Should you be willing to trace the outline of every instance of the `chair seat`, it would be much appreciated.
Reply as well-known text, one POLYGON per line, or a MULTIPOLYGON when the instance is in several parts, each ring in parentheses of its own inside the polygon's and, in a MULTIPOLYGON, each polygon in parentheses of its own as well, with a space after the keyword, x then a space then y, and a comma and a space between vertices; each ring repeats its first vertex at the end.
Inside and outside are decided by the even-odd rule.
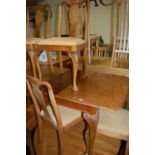
POLYGON ((26 44, 33 44, 31 45, 36 44, 40 41, 44 39, 42 38, 30 38, 26 39, 26 44))
MULTIPOLYGON (((58 105, 58 107, 62 120, 63 127, 67 127, 71 125, 72 123, 76 124, 77 122, 81 120, 81 112, 79 111, 68 108, 67 108, 63 106, 58 105)), ((56 122, 52 109, 50 105, 49 105, 45 108, 47 108, 47 112, 48 111, 50 116, 54 122, 55 124, 56 122)), ((40 115, 45 116, 45 112, 42 110, 40 113, 40 115)))
POLYGON ((68 45, 72 46, 84 44, 86 43, 85 40, 79 38, 67 37, 59 37, 61 38, 55 37, 57 38, 50 38, 42 40, 38 42, 38 45, 68 45))
POLYGON ((112 111, 101 110, 100 113, 98 126, 97 131, 98 133, 109 136, 110 137, 112 137, 124 140, 128 140, 129 130, 129 111, 125 109, 123 109, 119 111, 110 112, 112 111))

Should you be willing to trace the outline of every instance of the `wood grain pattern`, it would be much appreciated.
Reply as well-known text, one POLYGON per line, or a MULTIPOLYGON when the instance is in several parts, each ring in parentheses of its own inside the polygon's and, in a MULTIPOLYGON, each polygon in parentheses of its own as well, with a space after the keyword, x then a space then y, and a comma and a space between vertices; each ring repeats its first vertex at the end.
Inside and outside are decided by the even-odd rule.
POLYGON ((71 86, 68 87, 61 92, 57 94, 56 93, 56 98, 77 103, 77 104, 90 106, 96 108, 106 109, 113 110, 118 110, 123 106, 125 101, 126 101, 128 94, 128 82, 129 82, 127 77, 114 75, 99 73, 91 72, 89 72, 87 73, 88 77, 83 78, 78 81, 78 83, 79 91, 76 92, 72 91, 72 90, 71 86))

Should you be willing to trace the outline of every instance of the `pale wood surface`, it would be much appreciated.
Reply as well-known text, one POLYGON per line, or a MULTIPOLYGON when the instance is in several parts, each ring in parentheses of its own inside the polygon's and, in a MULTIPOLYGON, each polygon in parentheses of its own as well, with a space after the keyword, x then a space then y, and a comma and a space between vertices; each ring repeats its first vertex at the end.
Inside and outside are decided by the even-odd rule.
POLYGON ((56 95, 56 99, 70 101, 76 104, 85 105, 96 108, 106 109, 113 110, 118 110, 123 106, 125 101, 126 101, 128 94, 128 82, 129 82, 127 77, 114 75, 99 73, 92 72, 88 72, 87 75, 89 76, 83 78, 78 81, 79 91, 76 92, 72 91, 71 86, 68 87, 56 95))
POLYGON ((91 71, 101 73, 112 74, 116 75, 120 75, 124 76, 129 77, 129 70, 128 69, 116 68, 110 68, 102 66, 94 65, 88 65, 87 70, 87 71, 91 71))
POLYGON ((128 141, 129 133, 129 111, 125 109, 121 109, 123 110, 112 112, 107 111, 103 110, 100 110, 99 121, 98 125, 97 132, 103 135, 104 135, 120 139, 128 141))
POLYGON ((118 61, 113 64, 113 67, 111 67, 111 61, 112 61, 111 57, 103 57, 96 60, 95 56, 92 60, 92 63, 87 66, 87 71, 92 71, 94 72, 105 73, 119 75, 120 75, 124 76, 129 77, 129 62, 127 61, 118 61))
POLYGON ((46 9, 48 11, 48 15, 46 23, 45 32, 44 34, 45 38, 49 38, 51 35, 51 30, 50 32, 51 28, 50 29, 51 25, 50 23, 51 15, 51 6, 47 4, 36 4, 34 5, 30 5, 26 6, 27 8, 27 35, 28 39, 30 37, 29 22, 29 16, 31 11, 35 13, 35 30, 34 28, 35 32, 35 37, 39 37, 37 38, 41 37, 40 34, 41 27, 43 23, 45 20, 44 13, 46 9))
POLYGON ((113 65, 111 66, 112 61, 112 57, 105 57, 101 56, 103 57, 99 57, 97 60, 96 57, 92 57, 92 63, 88 65, 98 67, 114 68, 126 69, 127 71, 129 68, 129 60, 128 58, 126 59, 119 57, 121 58, 117 58, 117 60, 113 62, 113 65))

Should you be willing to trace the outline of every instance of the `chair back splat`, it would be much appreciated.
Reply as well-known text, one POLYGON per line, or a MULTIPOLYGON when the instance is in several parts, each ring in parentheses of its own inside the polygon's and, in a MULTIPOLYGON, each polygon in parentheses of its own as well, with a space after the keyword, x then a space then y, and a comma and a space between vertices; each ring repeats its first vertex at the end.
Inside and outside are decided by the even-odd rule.
POLYGON ((58 31, 58 35, 59 37, 61 36, 62 18, 64 18, 63 14, 62 13, 64 10, 61 9, 67 9, 66 13, 67 11, 68 23, 68 35, 71 37, 75 37, 82 38, 87 41, 88 40, 89 28, 88 30, 89 24, 89 20, 90 8, 90 4, 89 0, 63 0, 59 7, 58 31))
POLYGON ((50 84, 46 82, 41 82, 40 80, 36 79, 33 78, 27 75, 28 80, 27 81, 27 85, 31 95, 34 105, 36 113, 36 114, 40 116, 41 111, 44 111, 45 118, 52 123, 52 124, 54 128, 58 128, 58 127, 62 128, 62 122, 58 109, 56 102, 54 97, 52 88, 50 84), (51 106, 53 111, 54 121, 50 116, 49 111, 47 110, 47 106, 51 106), (45 93, 45 89, 46 87, 47 94, 45 93), (49 94, 48 96, 46 95, 49 94), (43 90, 44 88, 44 92, 43 90))

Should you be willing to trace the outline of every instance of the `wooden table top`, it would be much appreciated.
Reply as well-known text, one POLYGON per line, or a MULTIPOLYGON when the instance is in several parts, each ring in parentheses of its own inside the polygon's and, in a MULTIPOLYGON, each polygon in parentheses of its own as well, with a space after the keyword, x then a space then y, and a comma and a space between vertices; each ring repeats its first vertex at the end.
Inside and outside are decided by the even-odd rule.
POLYGON ((72 90, 72 86, 69 86, 60 92, 55 96, 58 103, 59 102, 63 102, 63 106, 65 102, 66 103, 68 104, 68 102, 73 104, 75 105, 70 107, 79 106, 87 106, 87 108, 91 107, 95 108, 111 110, 120 110, 124 104, 127 98, 128 94, 129 84, 129 80, 127 77, 115 75, 107 74, 102 73, 88 72, 86 76, 77 81, 77 84, 79 89, 78 91, 74 91, 72 90))

